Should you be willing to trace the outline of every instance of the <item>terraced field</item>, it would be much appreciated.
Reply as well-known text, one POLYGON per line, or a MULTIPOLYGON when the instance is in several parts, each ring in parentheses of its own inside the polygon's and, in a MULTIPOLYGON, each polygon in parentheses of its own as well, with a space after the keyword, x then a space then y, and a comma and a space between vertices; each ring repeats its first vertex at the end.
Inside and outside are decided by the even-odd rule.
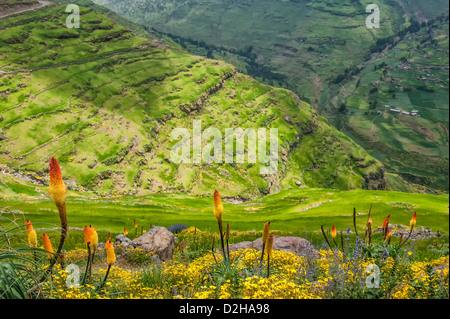
POLYGON ((209 194, 215 187, 230 196, 254 198, 291 187, 300 181, 303 186, 348 189, 360 188, 381 189, 385 187, 384 174, 381 164, 343 134, 334 129, 307 104, 301 101, 291 92, 262 84, 249 77, 236 72, 235 67, 222 62, 188 54, 147 38, 135 36, 129 29, 91 8, 81 7, 81 29, 69 29, 65 27, 65 6, 56 5, 30 13, 0 20, 0 115, 0 161, 7 165, 8 169, 28 173, 36 180, 45 180, 49 156, 56 156, 62 164, 64 173, 73 189, 93 189, 110 194, 137 194, 178 191, 193 194, 209 194), (216 127, 223 133, 226 128, 279 128, 280 162, 277 175, 261 176, 259 164, 176 164, 170 161, 170 150, 178 142, 170 137, 173 128, 186 128, 192 131, 193 120, 201 120, 203 128, 216 127))
POLYGON ((399 175, 413 183, 419 183, 437 189, 448 189, 449 129, 449 101, 448 20, 438 20, 419 28, 401 39, 391 48, 382 54, 377 55, 361 67, 361 71, 342 87, 336 99, 341 99, 343 106, 340 117, 340 125, 352 136, 368 149, 374 149, 373 155, 385 163, 389 171, 399 175), (418 111, 418 115, 411 115, 410 111, 418 111), (394 110, 403 112, 398 114, 394 110))

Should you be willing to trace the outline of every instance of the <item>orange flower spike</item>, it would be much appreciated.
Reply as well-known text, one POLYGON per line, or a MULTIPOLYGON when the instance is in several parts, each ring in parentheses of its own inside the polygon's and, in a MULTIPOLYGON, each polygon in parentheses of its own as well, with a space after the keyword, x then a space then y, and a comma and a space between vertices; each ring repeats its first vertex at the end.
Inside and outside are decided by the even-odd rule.
POLYGON ((218 222, 221 222, 222 220, 222 216, 224 209, 223 204, 222 206, 220 195, 218 191, 216 190, 214 193, 214 209, 213 211, 216 218, 218 222))
POLYGON ((98 235, 94 228, 90 224, 89 229, 90 235, 92 247, 93 247, 94 253, 97 249, 98 243, 98 235))
POLYGON ((49 238, 47 234, 43 234, 42 238, 44 246, 44 249, 49 252, 48 255, 47 255, 49 259, 52 258, 53 252, 52 244, 51 243, 49 238))
POLYGON ((36 248, 37 246, 37 234, 35 230, 34 229, 30 229, 27 234, 28 238, 29 245, 32 247, 36 248))
POLYGON ((372 224, 373 222, 371 217, 369 217, 367 223, 365 233, 365 237, 364 237, 366 241, 370 244, 372 233, 372 224))
POLYGON ((50 177, 49 194, 52 200, 58 208, 65 204, 67 192, 67 188, 62 178, 62 174, 58 162, 55 158, 50 158, 50 177))
POLYGON ((266 243, 269 236, 270 224, 271 224, 270 222, 266 222, 264 226, 263 234, 262 239, 263 244, 265 244, 266 243))
POLYGON ((134 222, 134 227, 137 228, 137 223, 135 219, 134 222))
POLYGON ((107 255, 107 264, 110 265, 114 264, 116 260, 116 258, 112 242, 110 240, 105 243, 105 248, 107 255))
POLYGON ((25 225, 26 227, 27 233, 29 233, 32 229, 33 231, 33 226, 31 222, 31 221, 28 220, 25 225))
POLYGON ((123 232, 126 237, 128 234, 127 229, 128 228, 124 227, 124 232, 123 232))
POLYGON ((386 229, 387 228, 389 223, 390 215, 388 215, 383 222, 382 227, 382 228, 386 229))
POLYGON ((92 247, 92 243, 91 232, 89 228, 90 227, 85 226, 83 229, 83 233, 86 246, 88 247, 92 247))
POLYGON ((331 234, 334 241, 335 239, 337 234, 336 233, 336 229, 335 225, 332 225, 332 229, 331 234))
POLYGON ((410 222, 411 231, 412 230, 413 230, 416 224, 417 216, 417 212, 415 212, 410 222))
POLYGON ((222 251, 224 255, 224 258, 226 258, 225 248, 224 239, 223 229, 222 216, 224 209, 223 205, 222 205, 220 196, 219 192, 215 189, 214 196, 214 207, 213 212, 218 224, 219 234, 220 234, 222 251))
POLYGON ((273 241, 274 239, 273 234, 271 234, 268 236, 267 243, 267 254, 268 256, 272 256, 273 246, 273 241))

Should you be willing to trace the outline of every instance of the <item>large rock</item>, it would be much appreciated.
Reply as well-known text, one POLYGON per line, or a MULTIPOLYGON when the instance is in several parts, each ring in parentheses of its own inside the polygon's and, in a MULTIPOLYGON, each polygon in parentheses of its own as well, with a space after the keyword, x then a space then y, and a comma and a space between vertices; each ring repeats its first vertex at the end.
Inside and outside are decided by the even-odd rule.
POLYGON ((167 260, 171 258, 176 246, 177 239, 172 232, 168 231, 166 228, 162 227, 153 226, 150 230, 132 241, 134 247, 137 247, 144 251, 156 253, 161 260, 167 260))
MULTIPOLYGON (((274 240, 273 247, 274 250, 282 250, 291 252, 296 254, 300 256, 315 257, 317 256, 317 252, 314 247, 310 242, 305 239, 298 237, 288 237, 274 236, 274 240)), ((249 248, 258 250, 262 250, 262 238, 259 238, 251 242, 248 241, 230 245, 230 251, 235 251, 241 249, 247 249, 249 248)))

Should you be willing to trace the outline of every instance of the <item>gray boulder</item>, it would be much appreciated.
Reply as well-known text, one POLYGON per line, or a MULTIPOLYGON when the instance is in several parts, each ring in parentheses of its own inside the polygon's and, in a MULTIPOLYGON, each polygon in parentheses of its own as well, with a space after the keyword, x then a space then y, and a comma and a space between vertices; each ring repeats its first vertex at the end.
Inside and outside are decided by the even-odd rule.
POLYGON ((168 230, 164 227, 153 226, 150 230, 132 241, 133 246, 139 248, 144 251, 150 252, 154 252, 159 258, 163 260, 167 260, 171 258, 176 247, 177 238, 175 237, 173 233, 168 230))
MULTIPOLYGON (((289 237, 274 236, 274 240, 273 247, 274 250, 282 250, 291 252, 299 256, 316 257, 318 256, 317 252, 314 247, 310 242, 305 239, 299 237, 287 236, 289 237)), ((259 238, 251 242, 248 241, 230 245, 230 251, 235 251, 241 249, 247 249, 249 248, 258 250, 262 250, 262 238, 259 238)))

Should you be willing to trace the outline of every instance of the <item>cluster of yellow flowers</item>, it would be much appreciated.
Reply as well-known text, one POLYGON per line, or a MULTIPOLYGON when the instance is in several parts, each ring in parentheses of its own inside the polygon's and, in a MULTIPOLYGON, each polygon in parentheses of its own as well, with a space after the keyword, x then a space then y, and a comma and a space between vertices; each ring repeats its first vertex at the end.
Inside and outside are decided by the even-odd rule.
MULTIPOLYGON (((240 298, 247 299, 309 299, 330 298, 326 293, 331 280, 337 281, 332 273, 335 266, 346 272, 345 284, 351 286, 365 281, 365 268, 375 260, 358 261, 355 265, 354 260, 345 260, 342 254, 321 250, 315 262, 318 277, 314 280, 308 279, 305 273, 307 259, 289 252, 273 250, 271 262, 272 275, 267 278, 264 274, 255 273, 246 275, 245 270, 258 268, 261 253, 253 249, 244 249, 229 253, 231 265, 236 267, 240 273, 236 278, 228 279, 220 283, 211 281, 211 268, 215 263, 214 256, 218 262, 223 260, 222 255, 209 253, 188 263, 175 260, 165 262, 160 265, 162 282, 150 284, 144 279, 142 270, 130 270, 114 266, 110 268, 109 279, 105 286, 100 288, 88 283, 77 287, 67 287, 66 283, 69 273, 57 266, 51 281, 45 283, 42 288, 45 296, 49 298, 77 299, 112 298, 138 299, 142 298, 159 299, 163 298, 220 299, 240 298)), ((381 291, 386 293, 383 298, 405 299, 410 298, 431 298, 438 289, 448 289, 448 269, 449 257, 445 256, 436 260, 420 262, 406 262, 403 269, 396 269, 395 260, 389 256, 380 266, 382 277, 386 276, 380 287, 381 291), (392 284, 390 275, 393 270, 399 272, 392 284)), ((99 279, 105 276, 107 269, 100 269, 92 276, 99 279)), ((266 262, 262 266, 268 266, 266 262)))
POLYGON ((396 259, 389 257, 384 260, 378 261, 372 258, 368 258, 363 260, 345 260, 342 253, 322 250, 318 253, 321 257, 316 262, 320 272, 319 278, 317 282, 324 286, 331 282, 337 282, 336 273, 339 273, 346 287, 353 287, 359 284, 364 283, 368 275, 366 271, 369 265, 379 265, 380 285, 378 293, 382 298, 397 299, 407 299, 436 298, 436 295, 448 296, 449 282, 449 274, 448 270, 449 260, 449 256, 444 256, 432 261, 409 261, 396 259), (335 272, 337 267, 340 272, 335 272))
MULTIPOLYGON (((66 270, 60 270, 59 265, 56 266, 57 272, 52 276, 52 280, 43 284, 42 289, 46 298, 65 299, 142 299, 157 299, 161 294, 159 290, 144 286, 140 281, 139 272, 133 272, 117 267, 111 267, 109 275, 110 279, 103 288, 99 289, 99 287, 91 284, 75 285, 68 285, 67 281, 70 275, 66 270)), ((107 269, 100 269, 96 275, 101 278, 106 274, 107 269)))
POLYGON ((398 286, 392 294, 392 298, 397 299, 405 299, 409 298, 420 299, 424 299, 433 298, 435 293, 440 290, 445 290, 448 294, 449 287, 448 282, 449 284, 449 256, 444 256, 433 261, 415 262, 411 264, 410 269, 403 278, 402 282, 398 286))
POLYGON ((320 295, 315 293, 310 289, 310 285, 306 284, 298 284, 293 281, 286 280, 276 276, 272 276, 268 278, 255 277, 246 278, 243 287, 243 298, 248 299, 319 299, 320 295))

